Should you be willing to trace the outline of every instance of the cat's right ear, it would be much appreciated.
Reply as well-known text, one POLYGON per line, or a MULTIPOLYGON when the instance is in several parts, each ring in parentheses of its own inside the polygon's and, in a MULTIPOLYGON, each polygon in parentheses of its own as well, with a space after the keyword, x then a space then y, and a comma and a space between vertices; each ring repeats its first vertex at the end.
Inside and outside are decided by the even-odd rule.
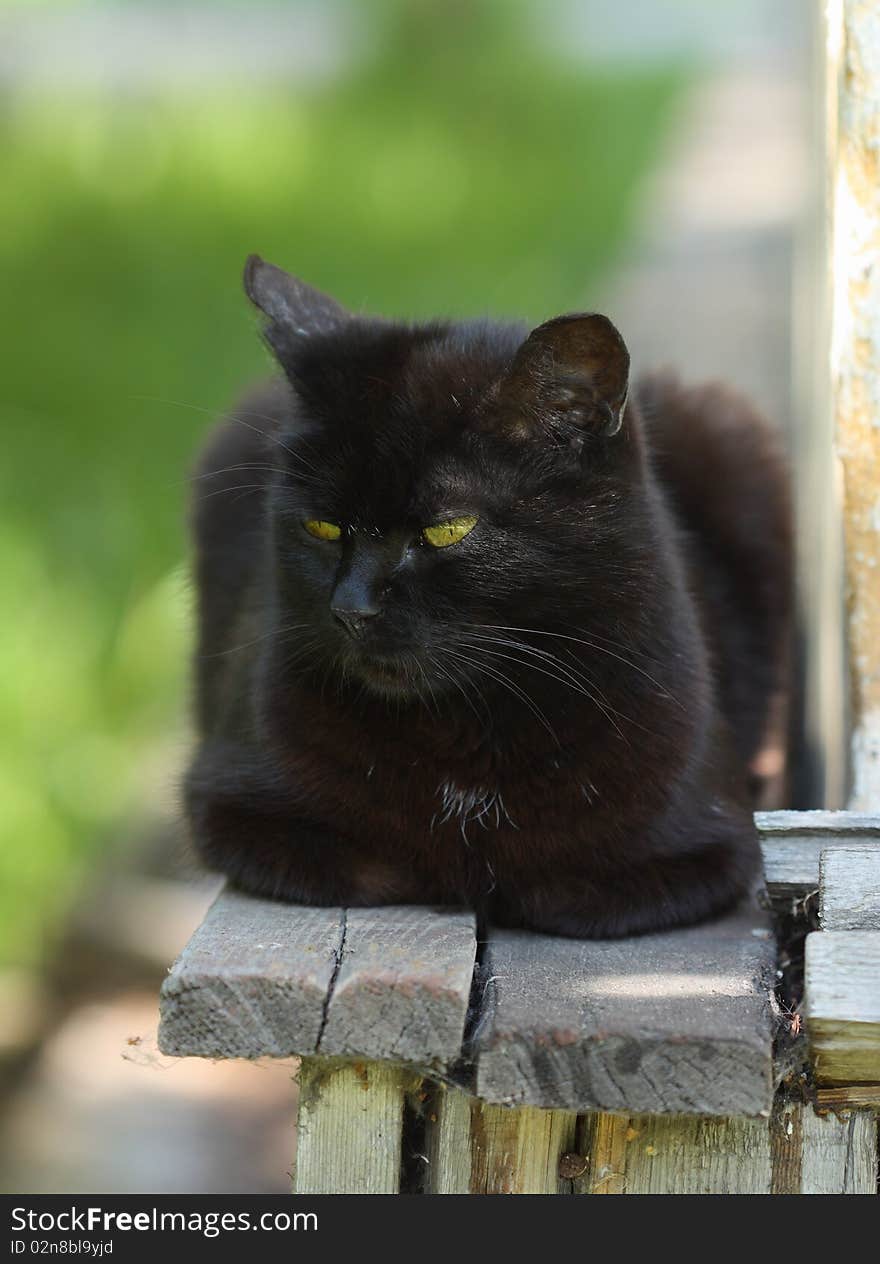
POLYGON ((350 319, 349 313, 333 299, 252 253, 246 261, 243 280, 246 294, 266 319, 264 335, 274 353, 281 358, 304 338, 334 331, 350 319))
POLYGON ((551 319, 535 329, 521 345, 493 397, 497 411, 492 419, 494 426, 513 440, 524 441, 534 437, 550 438, 565 446, 580 447, 588 437, 611 438, 621 429, 627 399, 630 357, 622 336, 611 321, 600 313, 575 313, 551 319))

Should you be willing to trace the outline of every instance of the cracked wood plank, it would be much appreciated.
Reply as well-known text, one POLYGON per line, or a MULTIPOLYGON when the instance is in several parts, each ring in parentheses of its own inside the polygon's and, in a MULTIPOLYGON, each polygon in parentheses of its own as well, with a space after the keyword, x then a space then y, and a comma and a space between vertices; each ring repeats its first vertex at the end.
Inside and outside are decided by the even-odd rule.
POLYGON ((478 1096, 488 1102, 570 1110, 751 1116, 770 1110, 772 1099, 772 993, 776 951, 767 914, 751 900, 716 923, 628 940, 580 941, 509 931, 492 931, 486 949, 487 986, 475 1039, 478 1096))
POLYGON ((476 923, 473 913, 419 907, 395 906, 376 909, 352 909, 347 912, 344 946, 319 1045, 321 1055, 352 1056, 429 1065, 445 1065, 460 1058, 476 952, 476 923))
POLYGON ((234 1058, 282 1057, 314 1053, 325 1016, 325 1006, 343 940, 342 910, 293 906, 253 898, 231 890, 222 891, 163 983, 160 999, 159 1047, 165 1055, 234 1058))
POLYGON ((805 954, 805 1004, 807 1028, 816 1077, 821 1083, 856 1084, 880 1084, 880 931, 820 931, 807 936, 805 954))
POLYGON ((296 906, 257 899, 229 890, 222 892, 165 980, 161 996, 160 1048, 169 1055, 221 1058, 303 1055, 348 1056, 440 1066, 460 1057, 476 950, 475 918, 473 913, 417 907, 342 910, 296 906))
POLYGON ((780 811, 754 814, 761 841, 767 890, 774 897, 800 900, 819 890, 820 860, 823 851, 864 845, 880 847, 880 815, 843 811, 780 811))
POLYGON ((880 847, 872 848, 844 848, 822 851, 820 871, 819 921, 824 930, 880 930, 880 847))

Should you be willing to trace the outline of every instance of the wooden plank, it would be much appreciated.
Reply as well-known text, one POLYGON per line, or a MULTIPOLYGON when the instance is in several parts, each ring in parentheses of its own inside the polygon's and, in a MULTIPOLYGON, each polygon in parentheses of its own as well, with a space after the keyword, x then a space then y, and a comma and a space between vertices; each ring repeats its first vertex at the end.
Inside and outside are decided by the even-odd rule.
POLYGON ((805 955, 805 1007, 808 1032, 816 1077, 821 1083, 871 1084, 880 1082, 880 931, 821 931, 807 936, 805 955))
POLYGON ((663 934, 616 941, 582 941, 510 931, 491 933, 486 950, 488 981, 484 1006, 475 1034, 478 1096, 489 1102, 586 1111, 751 1115, 770 1109, 772 1021, 770 996, 775 974, 775 947, 767 914, 750 901, 717 922, 663 934))
POLYGON ((575 1112, 539 1110, 527 1107, 513 1110, 477 1102, 472 1112, 471 1129, 471 1193, 500 1194, 554 1194, 560 1192, 560 1157, 574 1146, 576 1118, 575 1112))
MULTIPOLYGON (((798 712, 803 712, 791 757, 798 799, 837 806, 846 800, 849 734, 846 719, 848 684, 843 648, 845 638, 838 468, 829 456, 833 449, 834 429, 829 348, 831 321, 830 249, 833 229, 827 210, 830 203, 830 170, 817 160, 803 164, 804 187, 798 215, 797 244, 793 257, 792 386, 791 414, 798 422, 790 430, 795 521, 798 609, 798 712)), ((838 2, 799 5, 801 26, 811 50, 812 72, 799 117, 800 141, 813 156, 822 153, 836 113, 837 77, 826 73, 823 86, 817 51, 825 48, 829 22, 833 24, 838 2)))
POLYGON ((802 1168, 800 1194, 877 1194, 877 1121, 872 1111, 856 1110, 838 1115, 831 1113, 819 1115, 808 1105, 802 1109, 802 1168))
POLYGON ((538 1110, 533 1108, 512 1109, 488 1105, 456 1088, 447 1088, 438 1095, 435 1118, 431 1122, 428 1145, 429 1171, 428 1192, 442 1194, 554 1194, 568 1191, 571 1182, 560 1176, 560 1159, 574 1147, 577 1118, 575 1112, 538 1110))
POLYGON ((476 949, 475 916, 471 913, 416 907, 349 910, 310 908, 254 899, 233 891, 223 891, 166 979, 161 996, 160 1048, 172 1056, 253 1057, 315 1054, 355 1056, 439 1066, 460 1056, 476 949))
POLYGON ((877 834, 880 829, 880 814, 855 811, 818 809, 805 811, 783 810, 755 813, 756 828, 762 836, 789 835, 793 837, 809 837, 819 833, 844 834, 861 833, 877 834))
POLYGON ((812 811, 800 812, 779 811, 754 814, 761 842, 767 888, 771 896, 799 900, 818 890, 821 852, 828 849, 847 848, 860 843, 880 845, 880 815, 841 811, 812 811))
POLYGON ((592 1119, 588 1131, 588 1164, 584 1176, 576 1184, 577 1193, 673 1194, 746 1193, 770 1193, 771 1173, 768 1120, 762 1119, 643 1115, 617 1116, 600 1114, 592 1119))
POLYGON ((294 1189, 297 1194, 397 1194, 400 1183, 404 1102, 410 1079, 408 1073, 388 1064, 363 1062, 339 1063, 323 1059, 304 1059, 301 1069, 294 1189))
POLYGON ((832 322, 829 360, 844 544, 851 738, 852 802, 861 807, 880 803, 880 586, 875 565, 880 548, 880 428, 877 423, 880 394, 880 190, 880 66, 876 0, 842 0, 828 7, 827 57, 829 78, 836 91, 836 106, 827 119, 831 241, 832 322))
POLYGON ((348 910, 340 966, 333 989, 318 1050, 325 1055, 353 1055, 429 1065, 445 1065, 460 1058, 476 951, 476 923, 473 913, 414 907, 348 910))
POLYGON ((880 931, 880 848, 843 848, 823 851, 820 867, 819 921, 824 930, 868 930, 880 931))
POLYGON ((343 920, 341 910, 292 906, 252 898, 231 890, 222 892, 163 983, 160 1001, 159 1047, 165 1055, 219 1058, 281 1057, 315 1052, 324 1020, 326 1002, 338 962, 343 936, 343 920))
POLYGON ((453 1087, 439 1086, 431 1118, 428 1122, 427 1153, 429 1162, 427 1192, 434 1194, 466 1194, 471 1192, 471 1113, 475 1100, 462 1090, 453 1087))
POLYGON ((705 1194, 726 1193, 818 1193, 855 1194, 876 1192, 876 1159, 877 1125, 870 1111, 820 1115, 801 1102, 779 1102, 771 1119, 711 1118, 688 1116, 638 1116, 595 1114, 583 1119, 586 1166, 583 1176, 575 1182, 575 1193, 705 1194))
POLYGON ((771 1192, 777 1194, 852 1194, 876 1192, 876 1124, 870 1112, 865 1111, 817 1113, 809 1103, 779 1100, 775 1106, 771 1122, 771 1146, 773 1177, 771 1192))
POLYGON ((582 1147, 586 1161, 584 1173, 573 1182, 573 1193, 578 1194, 589 1194, 608 1195, 626 1193, 626 1147, 636 1134, 632 1129, 629 1116, 599 1112, 583 1117, 581 1121, 582 1147))
POLYGON ((827 1087, 818 1087, 815 1092, 816 1106, 818 1110, 841 1110, 848 1108, 871 1107, 880 1110, 880 1083, 859 1085, 839 1085, 827 1087))

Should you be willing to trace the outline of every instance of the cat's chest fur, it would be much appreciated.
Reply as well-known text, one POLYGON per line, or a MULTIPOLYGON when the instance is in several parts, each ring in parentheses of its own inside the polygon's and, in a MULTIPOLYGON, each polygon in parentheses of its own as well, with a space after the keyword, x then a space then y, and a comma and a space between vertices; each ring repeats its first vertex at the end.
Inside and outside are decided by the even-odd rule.
POLYGON ((300 722, 285 727, 276 748, 290 791, 325 824, 348 833, 371 834, 408 852, 420 845, 477 846, 493 851, 507 843, 518 845, 533 832, 588 830, 590 818, 601 814, 623 772, 624 742, 606 742, 599 748, 573 725, 561 737, 536 740, 539 722, 522 721, 506 730, 487 733, 474 724, 452 729, 436 723, 397 721, 373 726, 306 696, 299 697, 300 722))

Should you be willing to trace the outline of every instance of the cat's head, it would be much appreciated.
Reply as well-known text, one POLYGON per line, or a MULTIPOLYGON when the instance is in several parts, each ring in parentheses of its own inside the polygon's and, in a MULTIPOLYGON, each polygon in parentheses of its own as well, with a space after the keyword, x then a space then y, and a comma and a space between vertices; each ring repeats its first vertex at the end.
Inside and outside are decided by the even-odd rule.
POLYGON ((270 439, 277 470, 269 508, 282 621, 297 628, 298 661, 388 696, 430 696, 474 679, 505 689, 525 667, 558 671, 552 646, 529 635, 612 625, 635 595, 632 558, 637 555, 643 471, 638 429, 626 407, 629 357, 622 338, 607 317, 590 313, 558 317, 532 331, 482 322, 406 325, 357 316, 279 269, 252 256, 245 271, 246 292, 265 318, 264 335, 292 387, 290 418, 270 439))

